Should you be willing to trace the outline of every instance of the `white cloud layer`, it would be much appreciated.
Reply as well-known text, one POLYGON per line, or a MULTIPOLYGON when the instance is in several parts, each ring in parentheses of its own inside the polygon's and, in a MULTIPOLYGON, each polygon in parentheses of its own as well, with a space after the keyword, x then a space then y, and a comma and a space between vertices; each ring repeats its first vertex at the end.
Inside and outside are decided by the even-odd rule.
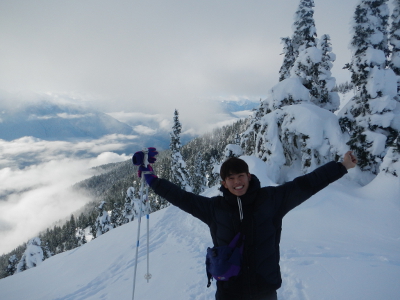
POLYGON ((102 139, 89 142, 48 142, 28 137, 9 142, 0 140, 0 179, 2 183, 0 187, 0 244, 0 254, 8 252, 34 236, 41 230, 45 229, 52 223, 64 218, 81 207, 90 200, 69 190, 72 185, 93 175, 92 167, 109 163, 124 161, 130 159, 129 155, 119 154, 112 152, 121 148, 126 141, 135 137, 129 136, 107 136, 102 139))

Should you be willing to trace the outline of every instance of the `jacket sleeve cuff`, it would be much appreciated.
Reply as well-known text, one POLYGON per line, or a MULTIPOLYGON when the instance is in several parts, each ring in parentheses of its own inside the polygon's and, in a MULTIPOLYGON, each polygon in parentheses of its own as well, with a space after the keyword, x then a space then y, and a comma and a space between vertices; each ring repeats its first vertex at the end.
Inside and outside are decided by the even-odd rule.
POLYGON ((340 162, 337 162, 337 164, 338 164, 340 169, 343 174, 343 175, 347 173, 348 173, 348 171, 344 165, 340 162))

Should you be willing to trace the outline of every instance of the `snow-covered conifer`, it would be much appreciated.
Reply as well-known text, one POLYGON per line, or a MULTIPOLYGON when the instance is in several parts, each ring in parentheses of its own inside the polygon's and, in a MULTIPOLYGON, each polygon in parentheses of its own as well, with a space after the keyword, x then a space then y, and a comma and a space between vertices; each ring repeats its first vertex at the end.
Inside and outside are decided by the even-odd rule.
POLYGON ((248 123, 247 130, 240 135, 240 145, 246 155, 253 155, 255 152, 255 138, 259 131, 260 125, 259 121, 263 116, 272 111, 269 107, 267 101, 260 100, 260 104, 258 108, 254 111, 252 117, 247 120, 248 123))
POLYGON ((133 220, 135 216, 139 213, 135 211, 134 203, 135 197, 135 191, 134 187, 129 187, 126 193, 125 201, 121 219, 122 219, 122 224, 125 224, 133 220))
POLYGON ((352 83, 356 86, 358 91, 364 95, 368 94, 366 87, 371 70, 376 67, 383 70, 386 66, 386 60, 389 55, 387 31, 389 12, 387 4, 387 0, 361 0, 359 5, 357 5, 353 19, 353 36, 350 44, 353 54, 351 62, 345 66, 352 72, 352 83))
POLYGON ((263 143, 267 141, 260 137, 263 136, 266 130, 265 126, 264 117, 269 114, 285 106, 306 102, 306 103, 310 102, 310 94, 308 89, 302 84, 302 80, 298 77, 291 77, 293 78, 288 78, 280 82, 269 90, 266 100, 262 101, 258 110, 253 115, 249 121, 249 125, 245 131, 241 134, 241 147, 244 151, 244 155, 255 155, 261 158, 263 157, 265 151, 263 143))
MULTIPOLYGON (((331 75, 332 62, 335 60, 335 55, 333 54, 329 35, 323 35, 320 41, 316 38, 317 34, 314 19, 314 0, 301 0, 298 9, 295 14, 295 19, 292 27, 294 32, 292 38, 281 38, 284 45, 284 61, 280 71, 280 76, 279 80, 283 81, 290 78, 300 78, 303 85, 309 90, 310 96, 310 101, 321 107, 329 110, 333 112, 338 108, 340 99, 336 92, 331 92, 335 85, 335 80, 331 75)), ((272 107, 268 106, 265 113, 286 105, 291 105, 296 103, 297 99, 288 98, 278 103, 273 103, 272 107)))
POLYGON ((16 255, 14 254, 9 257, 8 262, 9 262, 6 269, 6 276, 10 276, 14 274, 15 273, 18 262, 18 259, 16 255))
POLYGON ((203 160, 203 156, 201 152, 198 152, 196 155, 193 169, 193 173, 191 177, 192 182, 191 186, 193 187, 193 193, 198 194, 199 194, 204 191, 204 190, 207 186, 206 173, 206 168, 205 163, 203 160))
POLYGON ((47 241, 43 242, 42 241, 41 245, 43 253, 43 260, 45 260, 49 258, 55 254, 51 251, 49 242, 47 241))
MULTIPOLYGON (((314 0, 301 0, 298 8, 295 14, 295 19, 292 27, 294 32, 292 38, 282 38, 284 49, 285 59, 280 71, 280 82, 271 89, 267 98, 261 102, 260 106, 249 121, 248 129, 241 136, 241 146, 246 155, 255 155, 262 157, 268 152, 263 144, 266 140, 261 138, 265 133, 266 127, 261 119, 268 114, 285 106, 309 102, 312 102, 318 106, 333 112, 339 107, 339 98, 337 93, 332 91, 335 86, 335 80, 331 75, 332 61, 335 61, 335 56, 332 52, 329 36, 323 35, 319 44, 318 43, 314 19, 314 0)), ((280 124, 278 124, 277 132, 279 131, 280 124)))
MULTIPOLYGON (((329 35, 323 35, 316 46, 304 48, 299 52, 293 67, 291 70, 291 78, 300 78, 303 85, 309 90, 310 96, 310 101, 322 108, 328 109, 333 112, 339 107, 340 99, 337 93, 332 91, 335 86, 336 82, 335 78, 331 76, 332 63, 335 59, 335 55, 332 51, 329 35)), ((282 104, 286 105, 288 104, 282 101, 282 104)))
POLYGON ((106 202, 104 201, 103 200, 97 208, 99 214, 95 222, 95 237, 98 237, 112 229, 114 228, 111 224, 110 217, 107 210, 105 210, 105 206, 106 202))
POLYGON ((224 152, 224 161, 229 158, 234 157, 238 157, 242 155, 243 155, 243 153, 242 149, 239 145, 235 144, 229 144, 225 147, 224 152))
POLYGON ((123 221, 122 213, 121 208, 117 202, 114 202, 113 207, 110 218, 111 224, 112 224, 114 228, 121 226, 123 221))
POLYGON ((399 133, 395 124, 398 115, 395 111, 397 104, 397 78, 392 69, 386 67, 388 63, 387 59, 389 55, 387 31, 389 14, 387 0, 362 0, 356 8, 354 16, 353 37, 351 41, 352 61, 345 66, 352 72, 352 82, 357 90, 356 94, 347 104, 339 114, 342 129, 350 134, 349 145, 359 159, 359 166, 362 171, 367 171, 376 174, 389 146, 393 143, 399 133))
MULTIPOLYGON (((400 74, 400 0, 393 0, 393 11, 391 17, 391 24, 389 33, 390 35, 389 41, 391 46, 392 46, 390 60, 389 64, 392 69, 398 77, 400 74)), ((400 94, 400 81, 399 76, 398 79, 398 94, 400 94)))
POLYGON ((333 64, 332 64, 336 59, 336 55, 332 51, 330 36, 326 34, 321 36, 318 42, 317 48, 321 50, 321 61, 318 66, 317 75, 315 79, 310 93, 313 97, 312 101, 319 106, 328 110, 332 112, 336 111, 339 107, 340 103, 340 99, 338 93, 332 91, 336 85, 336 80, 332 75, 331 71, 333 64))
POLYGON ((41 247, 41 241, 39 237, 36 237, 28 241, 27 246, 27 247, 20 260, 16 268, 16 273, 18 273, 37 266, 38 265, 44 260, 44 256, 43 251, 41 247))
POLYGON ((294 64, 296 57, 296 55, 293 50, 292 41, 289 36, 284 38, 281 38, 281 44, 283 44, 283 53, 284 57, 282 65, 279 72, 279 81, 281 81, 285 79, 290 77, 290 72, 294 64))
POLYGON ((174 124, 172 128, 170 147, 171 153, 171 181, 187 191, 192 191, 189 182, 189 176, 186 170, 186 165, 181 154, 181 144, 180 140, 181 128, 181 124, 179 120, 179 114, 176 109, 174 113, 174 119, 173 117, 174 124))
POLYGON ((78 246, 80 246, 87 243, 86 237, 85 230, 81 228, 78 228, 77 231, 76 235, 77 241, 78 246))
POLYGON ((242 149, 244 138, 254 135, 254 152, 245 155, 255 155, 267 163, 268 176, 275 182, 280 183, 290 179, 281 177, 281 168, 286 167, 294 168, 301 171, 301 173, 306 173, 327 162, 337 158, 337 154, 343 154, 346 150, 344 137, 341 132, 337 118, 334 114, 311 103, 309 90, 303 85, 301 79, 297 77, 293 77, 281 81, 269 91, 265 104, 271 111, 261 118, 255 121, 242 135, 242 149), (258 127, 257 133, 253 128, 258 127))
POLYGON ((240 134, 236 133, 235 136, 234 140, 233 141, 234 145, 240 145, 240 134))
POLYGON ((312 47, 308 47, 301 50, 298 55, 291 71, 291 77, 296 77, 300 78, 303 85, 308 89, 312 99, 316 99, 314 102, 316 102, 319 95, 315 92, 319 90, 314 87, 317 85, 319 76, 319 66, 321 62, 322 56, 321 50, 314 46, 312 47))
POLYGON ((314 0, 300 0, 299 6, 296 12, 295 11, 294 23, 292 27, 294 32, 292 37, 291 42, 295 56, 297 56, 299 52, 306 48, 316 46, 316 42, 315 40, 317 35, 315 26, 314 15, 314 9, 313 11, 314 4, 314 0))
POLYGON ((204 156, 204 161, 206 168, 207 187, 212 187, 219 183, 220 182, 219 167, 220 169, 221 160, 223 159, 222 154, 222 153, 215 148, 211 148, 204 156))
POLYGON ((383 162, 380 167, 380 171, 385 173, 390 174, 398 178, 400 178, 400 136, 398 136, 391 147, 390 146, 384 158, 383 162))
POLYGON ((78 246, 78 242, 76 236, 76 224, 75 219, 73 215, 71 215, 69 222, 66 223, 64 227, 65 249, 66 250, 70 250, 75 248, 78 246))

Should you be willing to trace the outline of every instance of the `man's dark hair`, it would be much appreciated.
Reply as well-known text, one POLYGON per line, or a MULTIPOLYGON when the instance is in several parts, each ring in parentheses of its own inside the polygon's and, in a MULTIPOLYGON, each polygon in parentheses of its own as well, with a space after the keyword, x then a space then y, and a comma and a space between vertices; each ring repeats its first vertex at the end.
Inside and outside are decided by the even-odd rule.
POLYGON ((231 157, 226 160, 222 165, 220 169, 220 174, 221 178, 223 181, 229 176, 233 174, 245 173, 249 173, 249 168, 246 162, 243 160, 239 158, 235 157, 231 157))

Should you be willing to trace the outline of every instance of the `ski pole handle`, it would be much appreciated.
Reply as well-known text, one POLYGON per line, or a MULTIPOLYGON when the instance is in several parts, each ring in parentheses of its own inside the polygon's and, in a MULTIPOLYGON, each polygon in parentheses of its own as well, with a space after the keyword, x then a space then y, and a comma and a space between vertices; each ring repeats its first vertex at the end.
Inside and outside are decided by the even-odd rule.
POLYGON ((149 152, 148 148, 143 148, 142 151, 144 155, 143 162, 143 166, 147 167, 148 162, 149 164, 148 159, 148 150, 149 152))

